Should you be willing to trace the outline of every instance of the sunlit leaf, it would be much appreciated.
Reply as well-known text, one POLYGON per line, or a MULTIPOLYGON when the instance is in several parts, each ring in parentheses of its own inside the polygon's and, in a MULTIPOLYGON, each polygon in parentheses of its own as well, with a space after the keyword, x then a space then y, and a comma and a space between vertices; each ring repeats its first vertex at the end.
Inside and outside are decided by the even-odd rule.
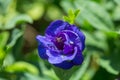
POLYGON ((3 49, 0 48, 0 69, 2 65, 6 54, 5 53, 3 50, 3 49))
POLYGON ((74 22, 80 11, 79 9, 74 11, 71 9, 70 9, 68 13, 68 16, 63 16, 64 21, 71 23, 69 24, 74 24, 74 22))
POLYGON ((93 46, 97 48, 101 49, 105 51, 106 50, 108 50, 108 46, 105 39, 105 35, 101 32, 91 33, 84 31, 84 32, 86 36, 86 45, 91 46, 93 46))
POLYGON ((113 16, 112 14, 114 20, 120 20, 120 14, 119 16, 120 10, 120 5, 116 7, 113 12, 113 16))
POLYGON ((47 17, 51 19, 52 20, 58 19, 62 19, 62 15, 63 16, 61 11, 57 6, 53 6, 53 5, 49 7, 47 11, 47 17), (53 15, 53 13, 54 13, 54 14, 53 15))
POLYGON ((26 12, 32 19, 37 20, 42 17, 42 16, 44 12, 44 8, 43 4, 37 3, 35 4, 33 4, 31 9, 27 10, 26 11, 26 12))
POLYGON ((31 73, 35 75, 38 75, 39 71, 38 73, 39 70, 33 65, 29 63, 22 61, 18 61, 20 62, 16 62, 11 65, 6 67, 5 70, 8 72, 27 72, 31 73))
POLYGON ((47 78, 40 76, 33 75, 29 73, 25 73, 24 76, 25 74, 24 78, 21 79, 23 80, 49 80, 47 78))
POLYGON ((12 1, 13 0, 0 0, 0 13, 5 14, 6 13, 9 6, 12 1))
POLYGON ((17 29, 15 29, 12 34, 10 42, 7 46, 7 49, 10 50, 15 44, 19 37, 20 38, 23 34, 23 32, 17 29))
POLYGON ((120 1, 118 0, 114 0, 114 2, 115 2, 119 5, 120 5, 120 1))
POLYGON ((17 26, 18 25, 26 23, 32 23, 32 19, 27 15, 18 15, 12 18, 12 19, 7 22, 5 26, 0 29, 4 29, 2 30, 6 29, 11 29, 17 26))
POLYGON ((111 67, 110 62, 111 61, 107 60, 100 58, 102 59, 98 59, 97 63, 104 68, 110 73, 115 74, 117 75, 119 72, 113 68, 111 67))
POLYGON ((7 41, 9 37, 9 33, 7 32, 3 32, 1 33, 0 34, 0 48, 4 48, 6 45, 7 41))
POLYGON ((91 1, 80 1, 76 0, 78 1, 74 1, 74 3, 70 3, 69 1, 63 1, 61 4, 65 10, 66 11, 68 11, 69 8, 74 9, 80 9, 81 11, 81 13, 76 20, 80 25, 84 23, 80 23, 84 21, 81 21, 81 19, 85 21, 87 20, 89 23, 90 24, 95 28, 99 30, 106 31, 114 30, 113 29, 113 24, 108 13, 101 7, 96 3, 95 3, 91 1), (99 12, 102 11, 102 13, 99 12), (107 18, 104 18, 105 17, 107 18))

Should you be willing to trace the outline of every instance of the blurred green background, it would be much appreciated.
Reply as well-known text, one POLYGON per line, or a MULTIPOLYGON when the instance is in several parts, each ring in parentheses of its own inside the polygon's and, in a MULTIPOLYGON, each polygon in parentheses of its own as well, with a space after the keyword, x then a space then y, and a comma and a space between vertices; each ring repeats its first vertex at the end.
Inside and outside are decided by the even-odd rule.
POLYGON ((69 9, 74 9, 72 10, 80 9, 80 14, 76 19, 75 24, 83 31, 86 36, 86 48, 83 53, 85 59, 82 65, 78 66, 78 68, 72 75, 70 80, 119 80, 120 78, 120 73, 119 75, 120 69, 120 0, 0 0, 0 80, 59 80, 55 74, 51 67, 51 65, 46 62, 44 62, 39 58, 37 50, 37 43, 35 39, 35 36, 39 34, 44 36, 44 32, 47 26, 54 20, 59 19, 63 19, 63 16, 67 15, 69 9))

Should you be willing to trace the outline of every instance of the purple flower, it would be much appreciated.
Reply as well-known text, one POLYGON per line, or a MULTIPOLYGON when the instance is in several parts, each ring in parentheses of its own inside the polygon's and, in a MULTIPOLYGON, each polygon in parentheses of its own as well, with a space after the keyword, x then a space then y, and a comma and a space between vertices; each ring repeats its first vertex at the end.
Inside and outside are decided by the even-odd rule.
POLYGON ((48 60, 48 62, 60 68, 65 69, 69 69, 75 65, 79 65, 82 64, 83 60, 82 50, 83 51, 85 47, 85 37, 83 33, 74 25, 72 25, 67 22, 65 22, 61 20, 57 20, 55 21, 54 21, 50 24, 46 30, 45 35, 45 36, 38 35, 36 38, 39 44, 38 47, 39 56, 43 59, 48 60))

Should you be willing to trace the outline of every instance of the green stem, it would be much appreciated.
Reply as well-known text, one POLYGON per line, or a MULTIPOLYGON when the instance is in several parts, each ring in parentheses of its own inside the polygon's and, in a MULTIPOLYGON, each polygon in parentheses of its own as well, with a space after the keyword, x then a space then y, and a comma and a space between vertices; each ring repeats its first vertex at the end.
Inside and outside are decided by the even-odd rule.
POLYGON ((73 73, 72 74, 73 70, 69 69, 71 70, 65 70, 55 67, 53 67, 55 73, 60 80, 69 80, 73 73))

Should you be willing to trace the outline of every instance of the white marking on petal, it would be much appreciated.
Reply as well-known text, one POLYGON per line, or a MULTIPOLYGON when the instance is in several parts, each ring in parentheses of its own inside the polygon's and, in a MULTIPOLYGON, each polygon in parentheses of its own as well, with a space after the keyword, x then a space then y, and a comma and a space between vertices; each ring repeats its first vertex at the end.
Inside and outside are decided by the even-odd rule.
POLYGON ((73 41, 68 42, 71 44, 74 44, 73 41))

